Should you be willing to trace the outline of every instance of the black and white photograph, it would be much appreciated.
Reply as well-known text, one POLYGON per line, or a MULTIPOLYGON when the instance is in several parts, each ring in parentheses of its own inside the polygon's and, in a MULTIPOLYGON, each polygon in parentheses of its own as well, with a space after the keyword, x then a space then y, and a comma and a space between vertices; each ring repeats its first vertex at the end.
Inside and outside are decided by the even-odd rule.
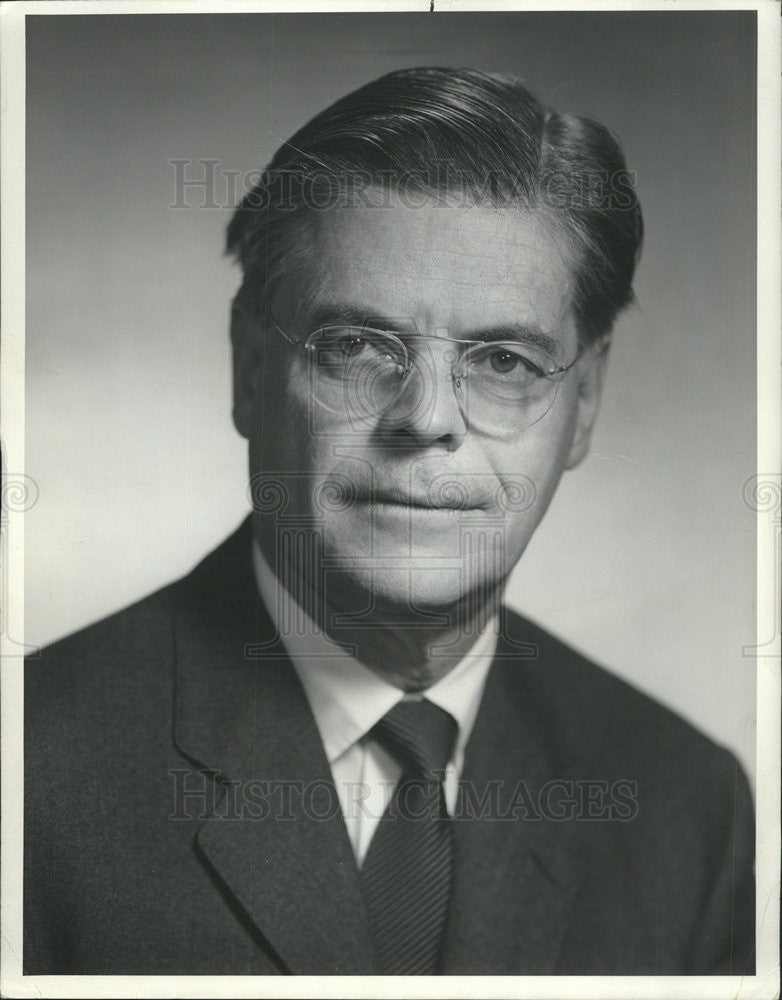
POLYGON ((779 467, 779 11, 775 2, 535 8, 533 4, 160 4, 94 2, 9 4, 2 12, 3 175, 2 468, 3 996, 775 997, 779 988, 779 560, 782 553, 782 483, 779 467))

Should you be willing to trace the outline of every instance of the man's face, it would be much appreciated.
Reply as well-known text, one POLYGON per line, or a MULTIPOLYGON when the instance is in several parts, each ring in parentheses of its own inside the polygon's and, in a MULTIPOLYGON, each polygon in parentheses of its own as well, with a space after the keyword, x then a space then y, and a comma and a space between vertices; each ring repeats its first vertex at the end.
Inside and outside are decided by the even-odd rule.
MULTIPOLYGON (((291 528, 313 541, 336 574, 326 576, 342 593, 360 591, 381 607, 446 608, 466 596, 497 588, 523 553, 552 496, 562 472, 584 457, 599 397, 601 359, 588 349, 570 371, 553 379, 545 405, 531 411, 526 427, 514 408, 486 424, 484 403, 470 396, 466 420, 462 385, 452 378, 453 361, 465 349, 451 338, 478 340, 505 330, 509 338, 543 335, 551 340, 551 366, 571 364, 579 346, 572 311, 572 257, 564 240, 556 238, 543 216, 516 208, 456 207, 430 201, 418 208, 394 202, 391 207, 348 207, 315 214, 308 264, 280 282, 272 303, 276 321, 289 336, 305 340, 316 327, 352 316, 366 319, 374 327, 396 330, 416 362, 397 404, 379 413, 360 407, 325 406, 316 356, 286 342, 272 324, 264 331, 244 325, 234 332, 238 373, 235 415, 238 428, 248 437, 256 497, 273 497, 275 488, 285 495, 285 509, 274 503, 260 519, 263 550, 274 566, 282 532, 291 528), (445 339, 415 342, 411 332, 445 339)), ((299 554, 299 573, 308 560, 299 554)))

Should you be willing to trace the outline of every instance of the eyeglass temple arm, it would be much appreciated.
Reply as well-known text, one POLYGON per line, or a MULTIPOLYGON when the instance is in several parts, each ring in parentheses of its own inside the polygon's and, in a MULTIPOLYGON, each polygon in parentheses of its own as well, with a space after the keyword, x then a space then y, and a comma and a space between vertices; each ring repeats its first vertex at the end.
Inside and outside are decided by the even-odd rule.
POLYGON ((596 338, 592 345, 586 344, 580 340, 576 355, 572 361, 565 365, 561 365, 547 370, 546 375, 553 375, 566 373, 577 363, 588 346, 595 346, 598 356, 604 355, 610 347, 611 341, 610 334, 605 334, 596 338))
MULTIPOLYGON (((242 296, 241 289, 232 302, 232 310, 243 317, 245 321, 255 323, 262 319, 259 310, 251 306, 243 295, 242 296)), ((302 340, 292 337, 281 328, 270 308, 268 308, 267 313, 272 323, 281 336, 289 343, 295 345, 303 344, 302 340)))
POLYGON ((267 310, 268 317, 278 333, 290 344, 296 346, 300 346, 305 342, 299 338, 292 337, 281 327, 273 313, 270 307, 267 310))

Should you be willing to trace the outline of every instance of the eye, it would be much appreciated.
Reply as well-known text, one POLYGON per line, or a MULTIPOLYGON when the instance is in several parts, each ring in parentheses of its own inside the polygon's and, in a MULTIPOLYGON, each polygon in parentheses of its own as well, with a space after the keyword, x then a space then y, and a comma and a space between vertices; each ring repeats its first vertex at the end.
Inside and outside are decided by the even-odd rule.
POLYGON ((367 338, 362 330, 357 328, 350 328, 335 327, 331 328, 325 328, 320 332, 316 342, 321 349, 330 351, 345 357, 355 356, 361 353, 367 345, 367 338))
POLYGON ((491 351, 489 358, 490 363, 493 370, 501 374, 510 374, 516 367, 516 366, 523 363, 523 359, 514 353, 505 349, 491 351))
POLYGON ((319 364, 336 364, 359 356, 364 350, 367 345, 367 340, 363 335, 362 331, 354 328, 330 327, 318 331, 309 346, 319 364))
POLYGON ((393 336, 367 328, 345 327, 326 327, 316 332, 310 340, 309 349, 318 368, 331 376, 353 380, 375 378, 387 373, 396 375, 403 374, 406 369, 406 357, 403 345, 393 336))
POLYGON ((503 344, 481 346, 470 353, 470 367, 475 371, 481 371, 485 377, 501 377, 527 380, 544 374, 544 368, 515 345, 503 344))
POLYGON ((358 355, 363 351, 366 345, 366 341, 358 335, 352 334, 345 337, 338 341, 337 345, 347 357, 352 357, 358 355))

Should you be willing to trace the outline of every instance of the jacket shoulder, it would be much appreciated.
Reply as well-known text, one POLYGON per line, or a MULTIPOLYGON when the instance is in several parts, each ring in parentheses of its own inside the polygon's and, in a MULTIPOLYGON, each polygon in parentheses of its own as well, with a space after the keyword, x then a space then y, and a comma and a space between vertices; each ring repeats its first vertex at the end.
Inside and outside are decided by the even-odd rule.
MULTIPOLYGON (((735 756, 678 714, 519 615, 508 612, 498 646, 497 672, 489 696, 493 717, 504 719, 505 741, 515 738, 530 749, 521 757, 523 778, 527 769, 573 796, 575 817, 589 822, 549 825, 548 839, 568 838, 568 849, 605 899, 634 916, 639 929, 648 921, 649 938, 660 950, 637 961, 649 970, 684 969, 693 972, 728 974, 752 969, 754 940, 754 818, 749 784, 735 756), (676 904, 666 908, 665 923, 659 923, 660 892, 668 893, 676 904), (618 801, 622 810, 611 812, 618 801)), ((579 904, 584 926, 599 927, 611 906, 597 912, 585 901, 579 904)), ((621 938, 622 928, 616 924, 605 935, 621 938)), ((585 949, 582 968, 590 966, 589 948, 585 949)))
POLYGON ((129 606, 53 643, 25 660, 25 731, 37 732, 39 723, 45 726, 52 713, 86 715, 97 713, 101 728, 108 731, 106 720, 132 712, 134 708, 150 711, 153 704, 169 703, 176 646, 176 622, 178 615, 189 610, 196 614, 214 613, 236 601, 235 586, 245 586, 250 560, 249 524, 245 522, 237 531, 206 557, 186 576, 155 591, 129 606))
POLYGON ((732 777, 741 772, 733 755, 672 709, 609 670, 599 665, 537 624, 508 609, 505 615, 498 651, 500 663, 505 658, 505 683, 535 716, 537 724, 550 735, 549 744, 560 747, 563 758, 593 762, 611 759, 638 766, 645 762, 674 773, 678 765, 680 783, 703 767, 732 777))

